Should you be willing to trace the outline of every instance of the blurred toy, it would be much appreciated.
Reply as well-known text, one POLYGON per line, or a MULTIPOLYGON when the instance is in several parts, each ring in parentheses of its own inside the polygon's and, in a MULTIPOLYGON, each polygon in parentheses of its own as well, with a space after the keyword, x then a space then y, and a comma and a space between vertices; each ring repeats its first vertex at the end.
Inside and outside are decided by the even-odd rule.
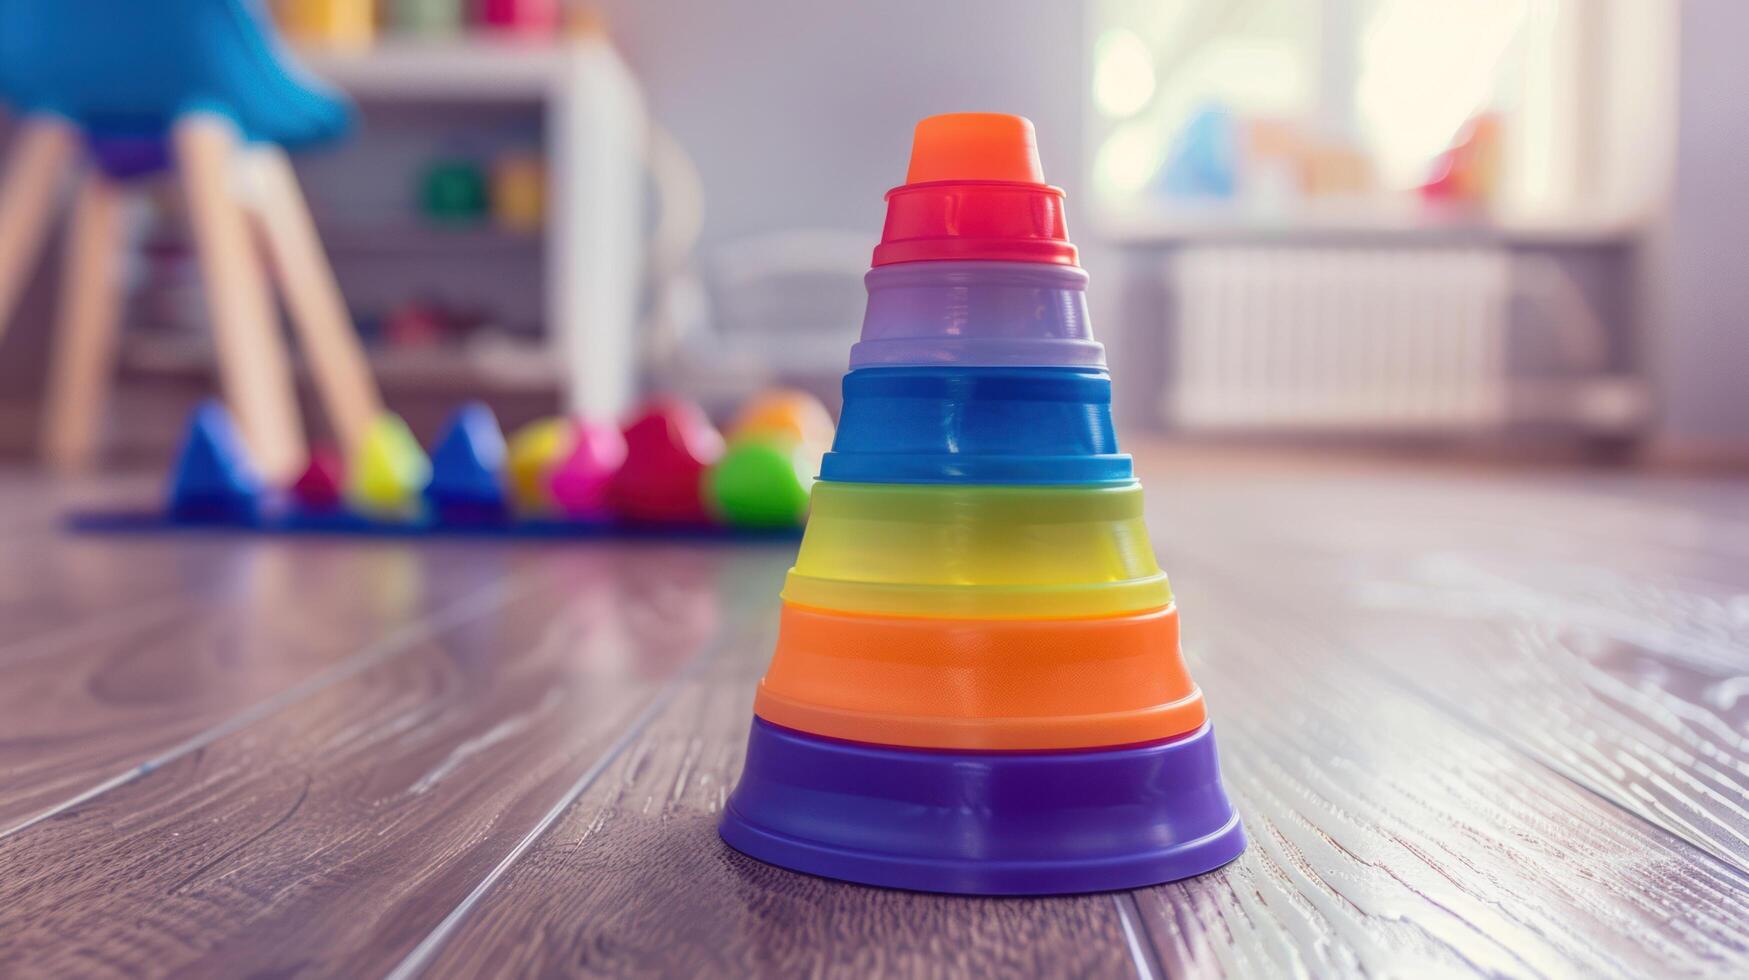
POLYGON ((343 465, 340 456, 332 449, 323 447, 311 450, 309 464, 292 486, 292 495, 298 506, 303 509, 315 513, 337 512, 343 501, 343 465))
POLYGON ((561 26, 563 9, 560 0, 479 0, 479 20, 484 27, 494 30, 525 35, 551 35, 561 26))
POLYGON ((608 488, 614 476, 624 464, 627 454, 625 438, 619 427, 580 421, 575 425, 573 447, 551 475, 551 493, 561 512, 569 518, 583 520, 602 520, 611 516, 608 488))
POLYGON ((1486 205, 1494 199, 1498 190, 1503 153, 1502 124, 1497 116, 1485 113, 1469 121, 1454 139, 1452 146, 1435 160, 1432 177, 1420 188, 1424 199, 1471 205, 1486 205))
POLYGON ((1170 149, 1163 178, 1166 191, 1174 197, 1191 199, 1208 198, 1229 199, 1236 193, 1239 162, 1239 128, 1232 114, 1224 108, 1208 107, 1198 112, 1187 122, 1170 149))
POLYGON ((513 506, 518 514, 548 516, 555 514, 558 509, 552 488, 552 477, 557 468, 570 453, 576 437, 576 423, 567 417, 554 417, 530 423, 519 429, 512 437, 509 444, 509 482, 513 506))
POLYGON ((45 235, 59 183, 69 172, 80 172, 45 419, 44 444, 49 461, 68 469, 92 460, 113 369, 124 278, 119 267, 125 209, 122 182, 173 166, 178 171, 202 270, 224 389, 261 474, 288 481, 304 468, 306 448, 287 356, 256 241, 266 246, 332 425, 350 448, 382 408, 378 394, 284 150, 337 140, 349 130, 350 112, 345 101, 293 64, 254 3, 241 0, 142 3, 135 0, 0 0, 0 94, 20 120, 0 202, 0 324, 5 324, 45 235))
POLYGON ((830 413, 820 401, 812 395, 795 389, 774 388, 763 391, 742 407, 727 430, 731 441, 770 436, 798 443, 822 452, 831 446, 835 428, 830 413))
POLYGON ((1020 117, 978 113, 930 117, 917 125, 907 183, 887 193, 888 217, 869 278, 869 311, 844 384, 844 409, 832 451, 824 458, 800 552, 786 580, 776 652, 757 690, 743 773, 724 807, 719 833, 729 846, 761 861, 808 873, 886 887, 972 894, 1047 894, 1136 888, 1201 874, 1235 859, 1246 847, 1243 827, 1222 786, 1206 709, 1180 655, 1177 611, 1142 518, 1142 490, 1110 427, 1110 376, 1085 319, 1085 277, 1064 225, 1063 192, 1044 183, 1031 124, 1020 117), (1012 302, 1017 288, 1033 295, 1031 304, 1012 302))
POLYGON ((346 466, 344 497, 349 506, 360 513, 382 517, 409 518, 416 516, 422 504, 423 494, 432 474, 432 464, 404 421, 397 415, 385 411, 372 425, 363 441, 346 466))
POLYGON ((1310 198, 1325 198, 1336 197, 1357 198, 1374 192, 1377 188, 1371 159, 1364 150, 1350 145, 1313 142, 1305 147, 1302 162, 1302 186, 1304 194, 1310 198))
POLYGON ((608 485, 608 500, 615 513, 629 520, 660 523, 708 523, 711 519, 703 501, 702 482, 706 469, 718 460, 724 449, 722 438, 697 405, 670 397, 650 403, 642 415, 624 429, 627 452, 625 463, 608 485))
POLYGON ((263 486, 260 478, 249 465, 242 441, 222 407, 217 402, 208 402, 196 409, 172 473, 168 509, 174 520, 195 523, 219 522, 252 523, 259 515, 259 507, 263 486))
POLYGON ((451 36, 462 32, 466 22, 463 0, 394 0, 390 10, 390 23, 395 30, 414 35, 437 37, 451 36))
POLYGON ((1343 136, 1309 132, 1299 122, 1268 118, 1249 121, 1245 128, 1243 178, 1245 196, 1255 204, 1286 206, 1301 198, 1357 197, 1377 191, 1377 181, 1368 152, 1343 136))
POLYGON ((299 41, 335 46, 356 47, 368 46, 373 39, 375 31, 375 13, 373 0, 281 0, 277 5, 279 22, 287 36, 299 41))
POLYGON ((430 163, 421 175, 419 197, 421 212, 427 219, 440 224, 472 224, 482 219, 488 212, 487 182, 484 172, 475 162, 463 159, 443 159, 430 163))
POLYGON ((425 491, 426 497, 435 509, 439 520, 455 523, 504 521, 509 513, 504 482, 507 454, 507 447, 496 417, 484 403, 474 402, 463 406, 450 419, 431 456, 431 480, 425 491))
POLYGON ((537 154, 515 152, 503 155, 494 162, 491 173, 491 208, 494 221, 504 230, 516 233, 532 233, 540 230, 546 219, 546 177, 544 160, 537 154))
POLYGON ((414 301, 400 304, 391 310, 384 319, 382 326, 382 339, 387 345, 397 348, 407 348, 437 346, 444 343, 448 330, 442 312, 422 303, 414 301))
POLYGON ((722 458, 706 474, 706 494, 712 513, 731 525, 752 527, 793 527, 802 525, 807 513, 810 491, 820 458, 797 443, 755 438, 730 444, 722 458))
POLYGON ((731 427, 727 451, 706 475, 706 497, 714 514, 737 526, 797 526, 806 518, 810 488, 819 469, 821 457, 830 448, 834 433, 831 417, 821 402, 805 392, 777 389, 763 393, 745 407, 731 427))

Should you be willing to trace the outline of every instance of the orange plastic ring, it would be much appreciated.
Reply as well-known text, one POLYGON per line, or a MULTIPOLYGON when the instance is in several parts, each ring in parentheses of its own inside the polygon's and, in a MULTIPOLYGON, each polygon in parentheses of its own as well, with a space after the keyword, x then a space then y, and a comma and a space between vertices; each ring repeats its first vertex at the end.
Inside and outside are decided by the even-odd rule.
POLYGON ((876 744, 943 749, 1003 750, 1111 747, 1171 738, 1199 728, 1207 718, 1201 693, 1188 674, 1180 654, 1177 613, 1174 605, 1122 616, 1057 620, 980 620, 911 618, 836 612, 785 603, 776 654, 756 696, 755 714, 771 723, 817 735, 876 744))

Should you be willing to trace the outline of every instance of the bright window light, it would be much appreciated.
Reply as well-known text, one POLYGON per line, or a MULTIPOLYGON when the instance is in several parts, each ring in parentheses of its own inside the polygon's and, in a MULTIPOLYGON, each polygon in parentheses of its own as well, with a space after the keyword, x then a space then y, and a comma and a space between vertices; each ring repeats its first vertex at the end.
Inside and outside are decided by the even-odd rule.
POLYGON ((1128 117, 1143 109, 1154 95, 1156 80, 1152 56, 1146 45, 1136 33, 1127 29, 1112 29, 1103 33, 1095 44, 1094 53, 1093 94, 1095 105, 1102 114, 1114 118, 1128 117))
POLYGON ((1378 0, 1361 33, 1355 103, 1359 123, 1374 151, 1380 176, 1391 186, 1411 188, 1427 178, 1430 161, 1445 149, 1466 121, 1485 108, 1512 108, 1496 104, 1499 68, 1524 23, 1527 0, 1378 0))
POLYGON ((1120 126, 1110 134, 1100 147, 1094 162, 1094 180, 1101 192, 1119 195, 1133 194, 1144 189, 1164 163, 1165 146, 1157 128, 1145 123, 1133 122, 1120 126))

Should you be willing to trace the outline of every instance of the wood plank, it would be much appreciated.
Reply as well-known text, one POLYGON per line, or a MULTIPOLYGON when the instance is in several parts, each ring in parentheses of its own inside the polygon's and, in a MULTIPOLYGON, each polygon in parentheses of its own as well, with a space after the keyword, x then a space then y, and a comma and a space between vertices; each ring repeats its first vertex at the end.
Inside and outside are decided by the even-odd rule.
POLYGON ((619 727, 722 630, 735 630, 753 608, 742 597, 750 583, 768 595, 790 557, 780 549, 593 547, 563 551, 519 548, 511 560, 528 563, 533 590, 500 611, 371 667, 57 819, 0 843, 0 973, 121 974, 142 968, 161 973, 379 975, 412 948, 528 831, 612 740, 619 727))
MULTIPOLYGON (((503 565, 453 546, 421 552, 403 544, 378 549, 334 542, 232 543, 217 551, 203 545, 110 549, 110 564, 128 566, 133 580, 159 579, 175 590, 167 597, 131 603, 85 626, 64 606, 49 613, 74 619, 76 625, 39 641, 0 648, 0 838, 93 787, 161 762, 163 754, 240 714, 259 711, 342 674, 359 661, 401 650, 425 635, 427 616, 440 615, 460 602, 490 603, 503 565)), ((68 589, 68 595, 102 596, 87 585, 68 589)))
MULTIPOLYGON (((238 561, 235 543, 213 538, 120 541, 68 535, 55 525, 56 514, 46 511, 35 517, 40 529, 6 534, 5 547, 0 550, 0 665, 5 663, 14 644, 33 642, 43 634, 81 626, 126 607, 174 601, 191 592, 203 591, 222 579, 238 561)), ((0 494, 0 500, 12 500, 9 495, 0 494)))
MULTIPOLYGON (((1523 976, 1630 976, 1741 972, 1749 966, 1749 879, 1567 781, 1491 735, 1455 722, 1443 709, 1380 677, 1370 661, 1297 610, 1274 609, 1247 585, 1271 571, 1240 577, 1183 559, 1174 564, 1194 670, 1208 693, 1227 777, 1253 842, 1240 861, 1212 875, 1136 893, 1149 936, 1169 976, 1485 974, 1523 976)), ((1398 655, 1418 658, 1429 651, 1403 647, 1398 655)))
POLYGON ((766 594, 767 630, 732 648, 679 695, 617 762, 449 933, 434 937, 434 957, 405 962, 394 976, 566 975, 726 977, 769 976, 1125 976, 1134 970, 1117 903, 1110 894, 1058 899, 970 899, 862 887, 775 869, 729 850, 716 835, 716 821, 741 765, 754 685, 770 657, 776 588, 766 594))
POLYGON ((1210 523, 1187 524, 1186 549, 1225 568, 1230 582, 1276 608, 1292 608, 1310 628, 1350 647, 1374 670, 1480 728, 1497 732, 1528 756, 1738 869, 1749 873, 1749 609, 1749 502, 1729 484, 1643 480, 1575 484, 1565 480, 1523 482, 1511 488, 1425 480, 1312 483, 1298 489, 1291 517, 1242 489, 1191 505, 1203 513, 1229 511, 1211 525, 1226 529, 1219 542, 1199 531, 1210 523), (1671 493, 1647 493, 1660 486, 1682 493, 1688 506, 1673 506, 1671 493))

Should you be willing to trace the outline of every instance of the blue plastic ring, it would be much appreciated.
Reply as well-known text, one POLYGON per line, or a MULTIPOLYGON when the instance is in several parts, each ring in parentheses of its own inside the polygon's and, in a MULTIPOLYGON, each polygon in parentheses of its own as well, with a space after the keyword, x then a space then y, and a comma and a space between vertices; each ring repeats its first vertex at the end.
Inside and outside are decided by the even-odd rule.
POLYGON ((1132 458, 1119 452, 1111 418, 1109 374, 1094 368, 887 367, 852 370, 843 379, 844 406, 833 449, 823 459, 820 477, 827 481, 874 483, 1069 484, 1119 484, 1133 479, 1132 458))

